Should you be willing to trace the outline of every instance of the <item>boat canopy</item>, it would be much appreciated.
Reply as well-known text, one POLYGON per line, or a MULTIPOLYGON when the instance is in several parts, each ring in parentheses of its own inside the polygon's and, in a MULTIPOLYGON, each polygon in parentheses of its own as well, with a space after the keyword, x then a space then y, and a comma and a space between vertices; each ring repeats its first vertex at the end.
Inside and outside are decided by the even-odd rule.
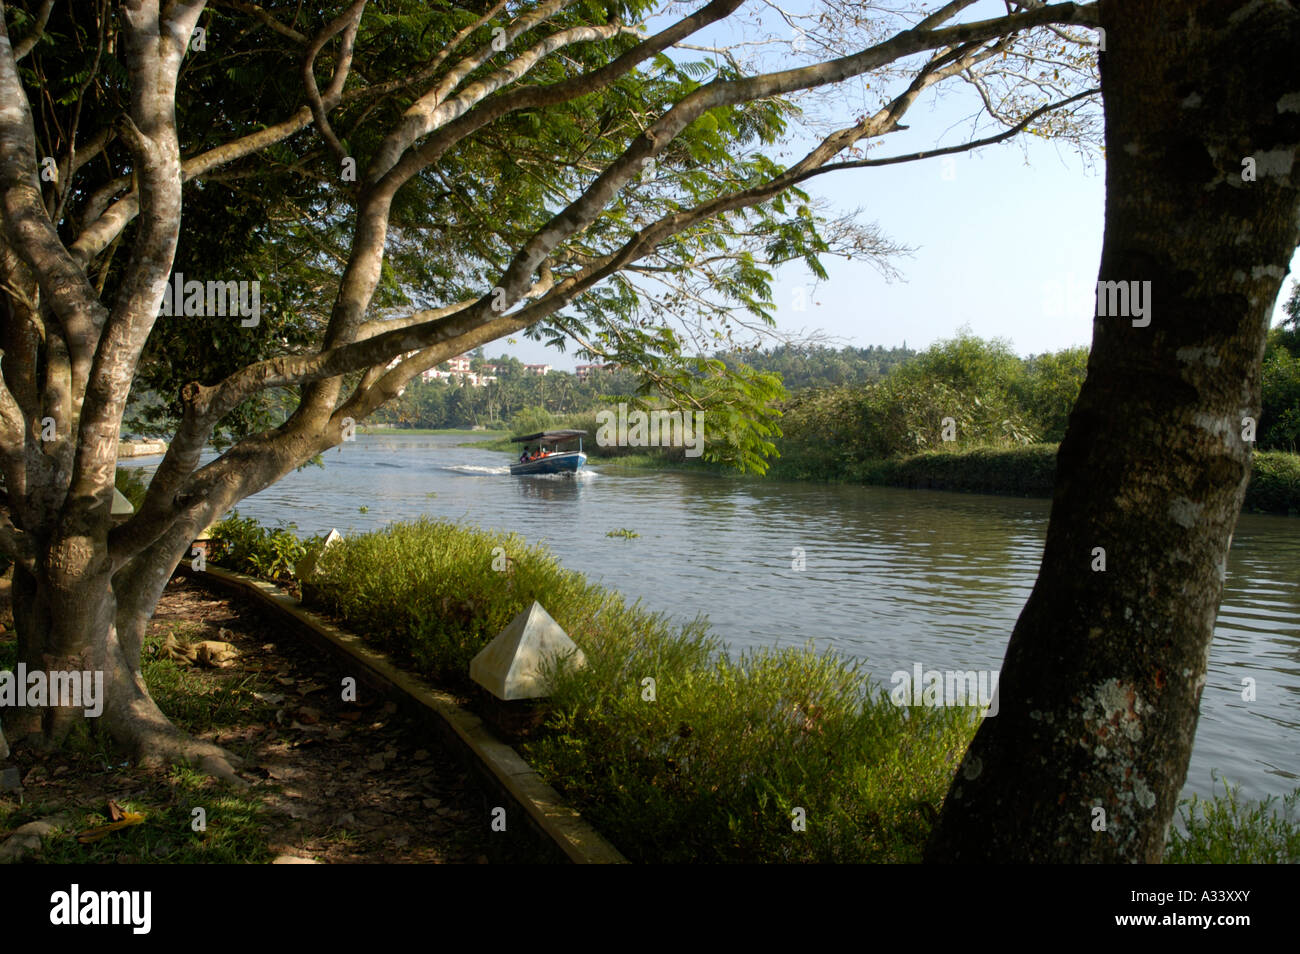
POLYGON ((529 442, 538 440, 545 441, 556 441, 570 439, 587 434, 586 430, 576 430, 567 429, 561 430, 539 432, 512 438, 512 442, 529 442))

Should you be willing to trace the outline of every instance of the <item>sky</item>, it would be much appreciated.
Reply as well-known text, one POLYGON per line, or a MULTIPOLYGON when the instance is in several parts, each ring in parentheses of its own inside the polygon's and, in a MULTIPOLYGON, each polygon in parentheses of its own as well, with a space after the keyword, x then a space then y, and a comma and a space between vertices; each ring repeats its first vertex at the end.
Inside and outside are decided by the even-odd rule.
MULTIPOLYGON (((1104 223, 1104 158, 1085 162, 1070 146, 1025 136, 973 152, 891 166, 836 172, 814 179, 807 190, 842 213, 860 209, 859 221, 876 222, 888 238, 914 248, 912 255, 892 260, 901 277, 891 282, 868 262, 825 259, 830 280, 818 283, 801 262, 779 269, 774 293, 778 331, 788 335, 823 335, 831 346, 903 345, 919 350, 966 327, 981 337, 1010 339, 1016 352, 1027 355, 1090 343, 1093 301, 1091 291, 1099 265, 1104 223)), ((932 100, 921 99, 907 114, 908 131, 891 135, 873 157, 908 153, 963 142, 963 122, 976 108, 974 96, 963 84, 932 100)), ((485 348, 492 357, 504 352, 527 362, 545 362, 571 370, 576 358, 519 337, 515 346, 498 340, 485 348)), ((1003 3, 990 1, 974 5, 965 18, 977 19, 1004 13, 1003 3)), ((1287 276, 1275 310, 1275 324, 1292 283, 1287 276)), ((698 43, 719 38, 700 35, 698 43)), ((1300 268, 1300 254, 1291 265, 1300 268)))

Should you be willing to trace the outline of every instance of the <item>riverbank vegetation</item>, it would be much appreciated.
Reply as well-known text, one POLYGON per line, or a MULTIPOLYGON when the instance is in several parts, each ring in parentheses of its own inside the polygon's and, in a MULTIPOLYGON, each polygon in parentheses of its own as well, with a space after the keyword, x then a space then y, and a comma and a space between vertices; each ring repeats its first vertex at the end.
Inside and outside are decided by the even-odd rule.
MULTIPOLYGON (((1054 489, 1058 444, 1034 444, 1020 447, 978 447, 955 451, 934 450, 901 457, 861 461, 844 468, 835 480, 881 486, 1035 497, 1051 497, 1054 489)), ((1242 508, 1248 512, 1300 515, 1300 455, 1278 451, 1259 451, 1252 456, 1252 474, 1242 508)))
MULTIPOLYGON (((879 382, 858 387, 799 391, 784 405, 778 453, 769 475, 786 480, 833 480, 908 487, 1050 497, 1054 485, 1057 448, 1086 372, 1087 352, 1082 347, 1021 360, 1006 343, 964 335, 938 343, 879 382)), ((1293 293, 1288 304, 1289 320, 1270 332, 1264 370, 1263 403, 1245 509, 1263 512, 1300 514, 1300 457, 1295 452, 1300 435, 1300 293, 1293 293)))
MULTIPOLYGON (((957 764, 976 727, 973 709, 899 708, 854 663, 807 648, 753 651, 732 655, 702 620, 677 623, 563 568, 549 551, 517 537, 426 519, 344 539, 325 551, 310 582, 317 605, 412 669, 449 688, 469 693, 468 661, 517 614, 537 599, 586 653, 585 668, 560 667, 554 674, 549 716, 541 731, 520 746, 527 760, 630 858, 637 861, 918 861, 957 764)), ((1232 793, 1209 802, 1185 803, 1191 816, 1169 847, 1181 859, 1298 860, 1296 819, 1277 815, 1273 805, 1243 806, 1232 793)), ((242 555, 217 547, 213 560, 249 572, 282 552, 285 528, 257 530, 241 522, 242 555)))
MULTIPOLYGON (((1007 343, 962 333, 920 352, 855 354, 822 349, 811 352, 810 369, 799 380, 823 381, 834 376, 857 379, 852 384, 798 389, 781 401, 780 435, 772 438, 775 448, 766 476, 770 479, 840 481, 914 488, 1026 496, 1052 496, 1057 451, 1086 372, 1088 349, 1074 348, 1023 359, 1007 343)), ((1293 294, 1288 307, 1293 318, 1270 333, 1264 368, 1263 402, 1251 480, 1244 505, 1249 512, 1300 514, 1300 378, 1300 298, 1293 294)), ((637 447, 598 444, 598 407, 561 416, 539 405, 524 408, 510 420, 510 434, 554 428, 576 428, 589 433, 583 448, 594 463, 640 468, 691 467, 725 474, 726 467, 687 455, 684 447, 637 447)), ((784 372, 789 354, 783 350, 746 358, 768 371, 784 372)), ((506 435, 478 446, 502 450, 515 449, 506 435)), ((718 437, 706 422, 706 440, 718 437)))

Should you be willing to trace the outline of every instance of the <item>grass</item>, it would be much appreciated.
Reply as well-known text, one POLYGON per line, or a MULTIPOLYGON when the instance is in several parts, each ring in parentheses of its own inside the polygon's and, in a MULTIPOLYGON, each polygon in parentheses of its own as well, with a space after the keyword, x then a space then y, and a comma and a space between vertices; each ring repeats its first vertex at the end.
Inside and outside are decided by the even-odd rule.
POLYGON ((1300 802, 1300 788, 1280 800, 1271 797, 1257 803, 1241 803, 1238 789, 1225 783, 1223 795, 1207 800, 1194 797, 1180 803, 1180 815, 1185 831, 1174 830, 1166 847, 1165 862, 1187 864, 1300 864, 1300 821, 1296 810, 1300 802))
POLYGON ((674 459, 661 452, 629 453, 616 456, 595 456, 590 460, 589 465, 599 465, 602 471, 616 470, 689 470, 722 475, 729 473, 724 467, 706 462, 699 459, 674 459))
POLYGON ((865 676, 854 664, 807 649, 751 652, 731 660, 707 634, 649 636, 633 627, 614 627, 601 643, 588 645, 586 670, 561 672, 554 681, 551 731, 524 745, 534 768, 561 787, 595 825, 634 860, 650 862, 918 862, 956 765, 973 732, 973 713, 964 709, 906 710, 866 688, 865 676))
MULTIPOLYGON (((161 709, 181 727, 192 734, 200 734, 249 720, 264 723, 273 720, 274 708, 257 699, 253 693, 272 691, 270 684, 252 676, 217 682, 190 666, 181 666, 164 653, 162 646, 165 636, 152 635, 146 639, 142 655, 142 672, 150 693, 161 709)), ((169 630, 181 644, 210 637, 201 623, 174 625, 169 630)), ((241 751, 235 754, 245 756, 250 753, 241 751)))
MULTIPOLYGON (((324 604, 352 627, 443 685, 465 687, 469 659, 536 598, 585 652, 585 667, 558 666, 553 674, 549 714, 542 732, 520 745, 525 758, 631 859, 643 862, 918 862, 956 767, 976 727, 971 709, 896 708, 883 692, 871 691, 858 664, 808 648, 748 652, 732 658, 702 620, 679 625, 561 568, 548 551, 520 539, 425 519, 342 540, 322 562, 324 604)), ((1246 807, 1232 790, 1212 800, 1183 802, 1187 832, 1172 835, 1168 860, 1295 861, 1300 825, 1273 813, 1270 802, 1246 807)))
POLYGON ((329 549, 318 568, 323 604, 351 626, 443 685, 465 685, 469 660, 518 613, 537 599, 584 650, 587 666, 555 672, 550 714, 543 733, 523 745, 525 756, 631 858, 640 861, 917 861, 955 766, 975 726, 970 710, 903 710, 867 687, 866 675, 851 663, 806 649, 750 653, 733 660, 701 621, 678 625, 564 570, 547 551, 516 538, 425 519, 345 540, 329 549), (802 809, 807 831, 795 830, 795 809, 802 809))
POLYGON ((605 597, 578 574, 563 570, 550 554, 515 535, 493 534, 426 518, 413 523, 392 525, 381 531, 345 539, 326 550, 313 581, 319 587, 323 606, 421 671, 446 684, 465 683, 470 660, 488 640, 537 598, 553 613, 556 606, 579 608, 601 603, 605 597))
POLYGON ((145 816, 142 823, 117 831, 89 844, 80 844, 75 835, 108 822, 107 808, 68 808, 65 804, 30 802, 8 808, 0 802, 0 830, 9 830, 31 821, 52 817, 58 819, 54 833, 45 839, 39 860, 46 863, 91 864, 151 863, 198 864, 265 863, 272 858, 260 828, 263 809, 260 798, 246 791, 217 787, 209 777, 189 769, 175 767, 166 778, 151 778, 140 791, 138 776, 131 797, 118 799, 121 809, 145 816), (204 809, 206 830, 194 831, 194 808, 204 809))
MULTIPOLYGON (((0 799, 0 832, 7 832, 33 820, 56 817, 55 832, 45 839, 39 859, 48 863, 263 863, 272 858, 262 826, 265 822, 262 797, 248 789, 232 789, 195 770, 176 766, 166 772, 125 772, 123 758, 109 738, 91 733, 79 725, 58 755, 83 777, 103 776, 102 795, 91 804, 69 804, 68 799, 39 799, 18 803, 0 799), (144 815, 144 821, 85 845, 76 840, 77 833, 108 823, 107 800, 113 796, 125 811, 144 815), (194 808, 204 809, 205 830, 196 832, 194 808)), ((195 735, 252 720, 267 721, 273 717, 272 708, 254 698, 253 692, 268 689, 252 677, 215 684, 171 660, 160 650, 165 635, 152 634, 146 641, 141 670, 153 697, 180 728, 195 735)), ((180 641, 202 638, 202 624, 174 626, 171 631, 180 641)), ((0 669, 13 665, 16 654, 14 641, 0 641, 0 669)), ((247 757, 252 751, 236 749, 236 754, 247 757)))

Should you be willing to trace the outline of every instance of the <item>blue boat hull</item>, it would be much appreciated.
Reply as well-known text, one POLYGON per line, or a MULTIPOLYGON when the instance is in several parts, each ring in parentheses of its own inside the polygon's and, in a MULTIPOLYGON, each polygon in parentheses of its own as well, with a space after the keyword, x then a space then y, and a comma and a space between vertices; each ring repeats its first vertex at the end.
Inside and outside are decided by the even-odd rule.
POLYGON ((511 476, 521 476, 572 473, 578 471, 585 463, 588 456, 581 452, 566 452, 552 455, 528 462, 512 464, 510 470, 511 476))

